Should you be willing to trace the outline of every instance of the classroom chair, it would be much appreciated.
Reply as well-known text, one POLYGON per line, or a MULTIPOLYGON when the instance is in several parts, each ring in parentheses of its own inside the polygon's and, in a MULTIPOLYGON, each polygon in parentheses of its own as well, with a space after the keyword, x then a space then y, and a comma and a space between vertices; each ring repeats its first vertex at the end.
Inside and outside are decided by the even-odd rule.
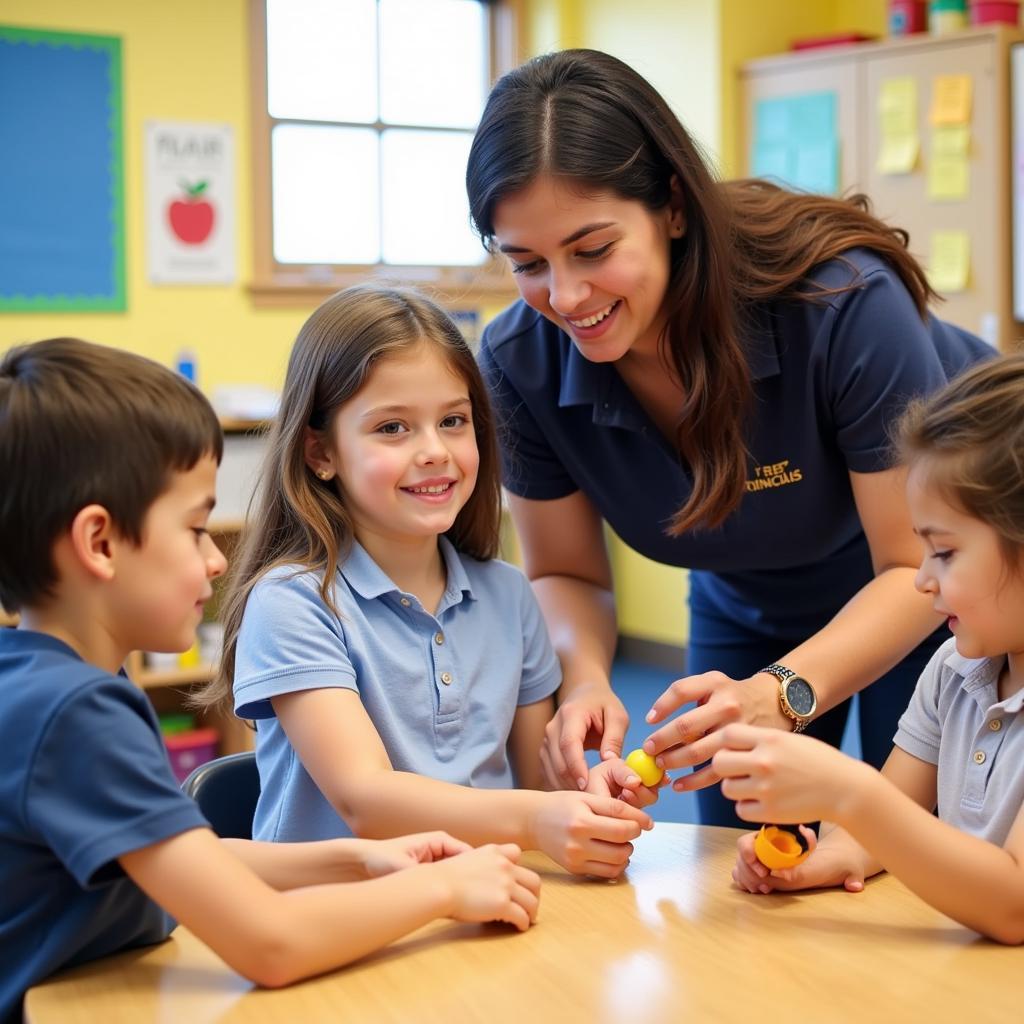
POLYGON ((225 838, 251 839, 253 818, 260 789, 255 752, 248 751, 220 757, 200 765, 193 770, 182 784, 182 791, 194 799, 218 836, 225 838))

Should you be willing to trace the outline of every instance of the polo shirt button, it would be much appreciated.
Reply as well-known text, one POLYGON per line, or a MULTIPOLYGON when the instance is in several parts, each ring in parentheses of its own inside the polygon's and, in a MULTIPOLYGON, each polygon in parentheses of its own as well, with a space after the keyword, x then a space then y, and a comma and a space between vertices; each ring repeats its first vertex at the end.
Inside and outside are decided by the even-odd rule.
POLYGON ((1002 724, 1001 719, 995 719, 989 722, 988 727, 991 731, 996 732, 1000 731, 1002 724))
POLYGON ((984 751, 979 750, 974 753, 973 758, 975 762, 979 765, 983 764, 986 759, 986 755, 984 751))
POLYGON ((437 632, 434 637, 434 640, 437 645, 442 645, 445 640, 444 634, 441 632, 437 632))
POLYGON ((406 597, 402 597, 400 600, 401 605, 405 607, 409 607, 411 605, 411 601, 406 597))
POLYGON ((446 685, 450 685, 452 682, 452 676, 449 672, 445 672, 441 674, 441 681, 446 685))

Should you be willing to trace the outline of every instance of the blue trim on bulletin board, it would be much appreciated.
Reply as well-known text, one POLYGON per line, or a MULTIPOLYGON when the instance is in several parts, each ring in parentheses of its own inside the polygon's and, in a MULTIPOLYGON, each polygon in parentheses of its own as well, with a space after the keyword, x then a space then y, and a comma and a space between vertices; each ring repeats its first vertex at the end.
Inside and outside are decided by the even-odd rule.
POLYGON ((123 176, 121 41, 113 37, 0 27, 0 155, 0 312, 33 311, 122 311, 126 308, 123 176))

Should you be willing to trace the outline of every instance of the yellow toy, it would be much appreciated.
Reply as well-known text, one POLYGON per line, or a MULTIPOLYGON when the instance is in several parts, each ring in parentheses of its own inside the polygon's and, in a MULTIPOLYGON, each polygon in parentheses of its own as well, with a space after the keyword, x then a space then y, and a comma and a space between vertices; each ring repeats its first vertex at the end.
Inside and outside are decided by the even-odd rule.
POLYGON ((644 786, 651 787, 656 786, 662 779, 664 772, 656 763, 654 759, 641 748, 637 748, 627 755, 625 762, 639 777, 644 786))
POLYGON ((808 843, 796 826, 763 825, 755 838, 754 851, 759 861, 771 870, 793 867, 801 863, 809 854, 808 843))

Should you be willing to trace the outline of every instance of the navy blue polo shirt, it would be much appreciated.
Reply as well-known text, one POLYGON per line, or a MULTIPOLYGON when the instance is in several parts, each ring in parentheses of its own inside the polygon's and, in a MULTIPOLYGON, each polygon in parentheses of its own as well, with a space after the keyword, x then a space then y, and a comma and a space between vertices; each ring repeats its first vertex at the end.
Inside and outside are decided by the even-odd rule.
POLYGON ((691 568, 691 601, 704 612, 771 637, 802 637, 820 629, 872 576, 870 555, 853 499, 849 472, 872 473, 890 466, 890 429, 909 399, 933 391, 966 366, 994 354, 994 349, 964 330, 934 318, 923 323, 906 288, 888 264, 867 250, 854 250, 813 270, 809 280, 827 289, 855 288, 814 301, 778 300, 759 306, 745 340, 756 396, 746 435, 749 454, 746 492, 739 506, 718 529, 671 537, 664 530, 693 489, 688 469, 625 384, 614 364, 587 362, 566 334, 520 300, 485 329, 479 359, 499 416, 505 485, 514 495, 548 501, 582 490, 627 545, 656 562, 691 568))
POLYGON ((52 636, 23 629, 0 629, 0 998, 0 1021, 21 1019, 19 1008, 24 990, 56 971, 128 948, 162 941, 175 924, 119 867, 118 857, 196 827, 209 827, 195 803, 179 791, 153 709, 146 695, 123 676, 115 676, 82 660, 70 647, 52 636))

